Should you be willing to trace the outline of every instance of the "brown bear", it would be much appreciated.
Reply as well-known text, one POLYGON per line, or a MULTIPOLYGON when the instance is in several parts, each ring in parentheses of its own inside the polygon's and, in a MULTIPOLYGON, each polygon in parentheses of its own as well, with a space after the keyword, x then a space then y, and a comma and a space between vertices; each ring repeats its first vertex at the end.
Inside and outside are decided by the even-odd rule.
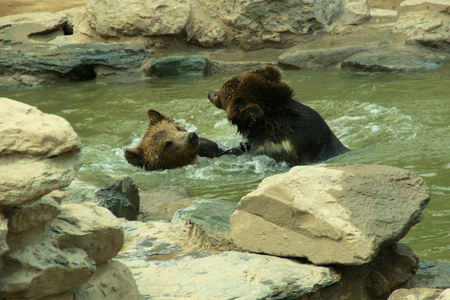
POLYGON ((198 155, 209 157, 215 157, 220 156, 224 153, 215 142, 203 138, 199 138, 195 132, 188 132, 181 126, 162 114, 155 110, 147 110, 149 122, 146 132, 137 147, 126 149, 124 155, 127 161, 131 164, 148 170, 169 169, 181 167, 194 163, 198 155))
POLYGON ((209 91, 208 99, 218 108, 225 110, 228 119, 247 140, 247 149, 250 154, 264 154, 278 161, 286 161, 292 166, 312 163, 325 160, 349 151, 338 139, 320 115, 313 109, 293 99, 293 91, 286 82, 282 81, 281 71, 277 67, 271 66, 243 73, 230 78, 223 85, 221 89, 209 91))

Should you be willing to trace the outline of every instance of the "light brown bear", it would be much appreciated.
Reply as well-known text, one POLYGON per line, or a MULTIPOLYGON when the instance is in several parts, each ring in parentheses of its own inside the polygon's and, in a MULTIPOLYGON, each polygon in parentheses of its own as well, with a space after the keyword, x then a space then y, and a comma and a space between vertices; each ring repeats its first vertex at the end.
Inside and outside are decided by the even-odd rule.
POLYGON ((208 96, 211 102, 218 108, 225 110, 228 119, 247 140, 246 150, 252 154, 263 154, 271 157, 278 161, 286 161, 292 166, 313 163, 327 159, 349 151, 338 139, 320 115, 313 109, 293 99, 293 91, 286 82, 282 81, 282 75, 280 70, 272 65, 268 67, 246 72, 232 77, 225 82, 220 90, 211 90, 208 96))
POLYGON ((137 147, 126 149, 124 155, 126 159, 130 164, 149 170, 171 169, 185 166, 194 163, 198 155, 205 156, 210 158, 220 156, 224 153, 215 142, 203 138, 199 138, 195 132, 188 132, 181 126, 169 118, 154 110, 147 110, 149 122, 146 132, 137 147))

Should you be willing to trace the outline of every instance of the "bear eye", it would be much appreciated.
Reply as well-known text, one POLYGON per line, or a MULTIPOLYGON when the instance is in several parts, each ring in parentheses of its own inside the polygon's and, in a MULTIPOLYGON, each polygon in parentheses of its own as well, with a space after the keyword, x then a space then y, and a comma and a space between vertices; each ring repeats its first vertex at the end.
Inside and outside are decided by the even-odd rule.
POLYGON ((164 146, 165 149, 169 149, 173 144, 173 142, 171 141, 167 141, 164 146))

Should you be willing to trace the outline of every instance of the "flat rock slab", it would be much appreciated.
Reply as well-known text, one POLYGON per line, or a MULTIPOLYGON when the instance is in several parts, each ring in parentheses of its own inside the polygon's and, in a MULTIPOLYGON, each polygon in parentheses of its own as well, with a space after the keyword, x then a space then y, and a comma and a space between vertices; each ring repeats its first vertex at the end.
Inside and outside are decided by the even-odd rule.
POLYGON ((95 76, 92 74, 94 66, 104 66, 117 69, 139 67, 149 58, 150 54, 141 45, 123 44, 91 43, 85 44, 69 44, 58 47, 50 45, 30 45, 17 47, 13 46, 9 46, 3 47, 0 51, 0 74, 14 74, 19 72, 27 74, 43 74, 48 73, 76 80, 83 79, 83 77, 95 76))
POLYGON ((394 244, 407 234, 410 228, 421 220, 423 211, 430 199, 430 193, 422 178, 409 171, 388 166, 370 165, 317 165, 296 167, 292 168, 289 172, 264 179, 256 190, 243 197, 236 212, 231 216, 231 237, 236 246, 248 251, 287 257, 305 257, 316 265, 335 264, 360 265, 371 261, 382 247, 394 244))
POLYGON ((340 66, 344 69, 349 69, 358 71, 375 72, 408 72, 434 70, 442 67, 444 58, 445 57, 423 51, 419 51, 412 47, 401 47, 401 48, 370 53, 360 53, 344 60, 340 66))
POLYGON ((301 264, 292 260, 275 257, 254 254, 234 252, 230 251, 199 258, 187 256, 177 259, 165 261, 158 260, 139 263, 140 267, 129 266, 134 274, 138 287, 143 298, 148 299, 172 299, 176 298, 201 300, 208 299, 291 299, 315 292, 338 281, 341 277, 329 268, 301 264))

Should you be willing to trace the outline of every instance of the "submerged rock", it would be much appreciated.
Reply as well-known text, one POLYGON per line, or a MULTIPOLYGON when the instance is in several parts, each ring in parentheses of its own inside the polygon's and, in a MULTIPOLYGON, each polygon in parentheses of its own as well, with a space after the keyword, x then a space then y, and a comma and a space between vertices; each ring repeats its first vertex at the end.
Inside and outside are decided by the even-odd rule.
POLYGON ((264 179, 256 190, 243 197, 239 203, 238 210, 231 216, 231 236, 236 246, 248 251, 288 257, 304 257, 317 265, 330 264, 361 265, 371 261, 383 247, 394 244, 407 234, 410 228, 422 219, 422 212, 430 199, 430 193, 422 178, 409 171, 386 166, 354 165, 317 165, 292 168, 288 173, 277 175, 264 179))

